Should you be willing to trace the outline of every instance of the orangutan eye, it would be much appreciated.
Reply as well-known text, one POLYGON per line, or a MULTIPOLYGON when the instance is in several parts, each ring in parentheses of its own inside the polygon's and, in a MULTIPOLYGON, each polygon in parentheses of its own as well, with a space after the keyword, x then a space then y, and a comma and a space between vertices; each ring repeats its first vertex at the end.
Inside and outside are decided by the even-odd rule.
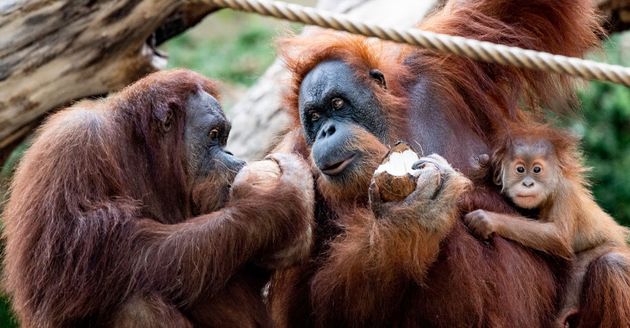
POLYGON ((340 98, 333 98, 331 102, 333 109, 337 110, 341 109, 344 105, 344 100, 340 98))
POLYGON ((319 120, 320 118, 320 114, 319 114, 315 112, 314 112, 310 114, 310 120, 311 122, 315 122, 319 120))
POLYGON ((541 173, 542 171, 542 167, 538 165, 537 165, 533 167, 532 171, 537 174, 541 173))
POLYGON ((525 172, 525 167, 522 165, 518 165, 516 168, 516 172, 521 174, 525 172))
POLYGON ((219 137, 220 134, 218 129, 214 128, 216 129, 212 129, 209 134, 209 138, 213 141, 217 141, 219 137))

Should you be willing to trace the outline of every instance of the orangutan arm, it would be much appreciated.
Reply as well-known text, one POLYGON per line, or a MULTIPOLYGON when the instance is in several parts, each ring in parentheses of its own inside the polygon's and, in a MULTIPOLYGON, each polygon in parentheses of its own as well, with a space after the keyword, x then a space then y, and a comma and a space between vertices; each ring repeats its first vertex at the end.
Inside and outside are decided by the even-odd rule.
MULTIPOLYGON (((375 179, 370 189, 370 200, 371 208, 355 208, 340 215, 339 220, 346 231, 330 243, 329 255, 325 264, 321 266, 312 279, 309 287, 315 315, 322 314, 333 315, 344 312, 348 315, 377 313, 388 306, 400 303, 405 294, 404 288, 412 284, 422 284, 426 278, 427 271, 437 259, 442 241, 451 230, 458 217, 457 200, 466 189, 470 181, 455 171, 442 159, 436 156, 423 159, 432 163, 421 170, 417 182, 415 191, 402 201, 382 202, 375 179), (326 311, 337 304, 344 304, 344 308, 337 311, 326 311)), ((335 322, 336 318, 318 318, 323 322, 335 322)))
POLYGON ((468 226, 474 234, 482 238, 489 238, 493 232, 500 236, 517 242, 527 247, 565 258, 571 258, 573 254, 570 237, 569 239, 570 231, 558 220, 543 222, 526 218, 519 216, 504 214, 482 210, 477 210, 467 214, 464 218, 468 226))
POLYGON ((457 200, 468 187, 470 181, 454 170, 440 156, 433 156, 422 159, 432 164, 422 169, 417 181, 416 190, 401 202, 381 202, 378 190, 379 186, 373 181, 370 190, 371 209, 357 210, 342 220, 346 226, 346 234, 332 244, 330 260, 334 265, 327 266, 336 271, 330 273, 330 278, 336 276, 336 280, 351 279, 359 274, 370 275, 383 287, 388 281, 396 282, 401 275, 417 281, 422 281, 428 267, 437 259, 442 241, 450 231, 458 216, 457 200))
POLYGON ((370 189, 370 197, 372 209, 377 219, 373 229, 371 238, 378 250, 376 254, 385 262, 387 258, 400 262, 414 279, 421 280, 427 269, 437 258, 441 242, 451 230, 459 215, 458 206, 458 201, 465 192, 469 190, 471 182, 461 174, 453 169, 445 159, 438 155, 433 154, 420 159, 413 167, 419 167, 416 188, 407 198, 400 202, 390 202, 384 203, 379 198, 378 185, 373 183, 370 189))
MULTIPOLYGON (((269 254, 276 255, 293 244, 295 236, 305 237, 300 241, 310 247, 310 240, 305 235, 305 231, 312 229, 312 181, 303 173, 305 165, 294 166, 286 161, 282 166, 283 174, 273 189, 261 189, 246 183, 233 186, 232 199, 224 209, 213 213, 197 217, 178 224, 163 224, 154 220, 144 219, 138 221, 134 245, 133 268, 137 278, 153 284, 152 289, 160 291, 176 301, 191 301, 201 294, 212 294, 221 289, 237 270, 247 262, 265 262, 269 260, 269 254), (279 206, 279 204, 291 204, 291 206, 279 206)), ((306 256, 306 254, 292 254, 291 256, 306 256)))

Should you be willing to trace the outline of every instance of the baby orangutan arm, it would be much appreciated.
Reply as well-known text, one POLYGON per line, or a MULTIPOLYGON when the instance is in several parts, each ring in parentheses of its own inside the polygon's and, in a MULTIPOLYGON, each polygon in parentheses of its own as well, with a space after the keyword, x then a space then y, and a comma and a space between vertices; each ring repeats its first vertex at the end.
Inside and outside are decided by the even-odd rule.
POLYGON ((569 239, 570 229, 557 221, 544 222, 530 219, 523 217, 487 211, 479 209, 469 213, 464 216, 465 222, 473 234, 480 238, 487 239, 494 233, 500 236, 517 242, 527 247, 565 258, 570 258, 573 254, 570 237, 569 239))

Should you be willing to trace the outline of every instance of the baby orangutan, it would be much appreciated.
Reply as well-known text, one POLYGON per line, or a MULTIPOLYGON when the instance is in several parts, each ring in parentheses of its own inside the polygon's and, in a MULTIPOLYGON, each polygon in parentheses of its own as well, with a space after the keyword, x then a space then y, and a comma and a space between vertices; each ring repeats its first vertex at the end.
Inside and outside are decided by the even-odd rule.
POLYGON ((575 262, 559 318, 559 324, 564 326, 571 315, 577 311, 583 278, 589 263, 613 247, 627 247, 626 240, 629 232, 600 208, 593 198, 584 177, 585 170, 582 166, 576 140, 566 133, 543 125, 539 126, 513 127, 506 132, 491 158, 484 154, 479 158, 480 177, 491 170, 495 184, 502 186, 502 192, 519 208, 525 211, 534 211, 536 219, 491 212, 479 209, 467 214, 464 219, 471 232, 481 238, 489 238, 493 233, 520 243, 524 246, 565 258, 572 258, 575 253, 575 262))

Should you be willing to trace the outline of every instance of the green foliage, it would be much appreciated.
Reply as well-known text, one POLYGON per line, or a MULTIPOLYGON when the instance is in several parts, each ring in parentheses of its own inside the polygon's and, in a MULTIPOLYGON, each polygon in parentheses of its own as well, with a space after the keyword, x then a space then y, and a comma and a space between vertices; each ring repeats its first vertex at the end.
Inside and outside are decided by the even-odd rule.
POLYGON ((7 328, 9 328, 18 327, 18 326, 15 320, 12 315, 8 299, 4 297, 0 297, 0 327, 7 328))
POLYGON ((276 34, 266 21, 257 17, 224 10, 212 16, 197 29, 195 33, 185 33, 166 43, 165 48, 169 56, 169 67, 184 67, 192 69, 212 78, 228 83, 233 83, 247 86, 252 84, 274 60, 275 56, 273 41, 276 34))
MULTIPOLYGON (((3 184, 8 183, 13 174, 16 167, 23 154, 28 148, 30 144, 30 138, 27 138, 27 140, 23 142, 17 147, 13 151, 4 163, 0 171, 0 180, 3 184)), ((4 193, 0 199, 4 200, 4 193)))
MULTIPOLYGON (((572 128, 578 131, 583 135, 582 143, 588 166, 592 167, 591 178, 594 194, 599 203, 605 209, 622 224, 630 225, 630 89, 624 86, 599 82, 593 82, 579 94, 583 108, 583 120, 571 122, 572 128)), ((619 63, 620 59, 618 43, 620 38, 616 37, 608 41, 605 48, 608 62, 619 63)))

